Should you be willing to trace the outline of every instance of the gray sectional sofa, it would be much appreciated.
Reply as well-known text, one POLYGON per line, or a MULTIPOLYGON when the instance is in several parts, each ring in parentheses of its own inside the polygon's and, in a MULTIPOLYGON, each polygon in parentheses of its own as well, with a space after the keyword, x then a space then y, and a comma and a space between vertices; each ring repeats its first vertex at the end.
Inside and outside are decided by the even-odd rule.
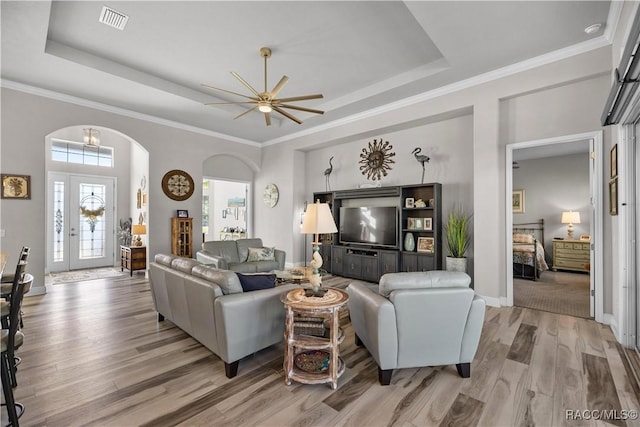
POLYGON ((290 284, 268 289, 244 292, 238 277, 234 272, 205 265, 193 259, 177 257, 173 255, 157 254, 150 264, 150 281, 153 300, 159 321, 168 319, 201 343, 224 361, 226 376, 230 378, 236 376, 240 359, 283 340, 285 320, 285 313, 280 297, 282 293, 298 286, 290 284))
POLYGON ((266 272, 274 270, 283 270, 285 265, 286 252, 277 249, 273 249, 273 259, 252 261, 249 254, 256 249, 264 248, 263 241, 259 238, 253 238, 251 239, 240 239, 233 241, 208 241, 202 243, 202 249, 196 253, 196 259, 202 263, 213 266, 220 269, 230 270, 242 273, 266 272))

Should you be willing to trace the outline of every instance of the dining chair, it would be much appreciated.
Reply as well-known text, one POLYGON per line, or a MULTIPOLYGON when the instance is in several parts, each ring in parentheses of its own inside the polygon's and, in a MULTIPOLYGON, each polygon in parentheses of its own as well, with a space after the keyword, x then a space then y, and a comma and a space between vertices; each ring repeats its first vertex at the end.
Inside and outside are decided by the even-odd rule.
POLYGON ((14 352, 24 341, 24 334, 18 330, 19 318, 20 311, 24 295, 31 287, 33 280, 33 276, 29 274, 23 274, 12 294, 12 298, 8 323, 8 328, 3 328, 0 337, 0 362, 0 373, 5 403, 7 410, 9 420, 12 426, 19 427, 18 419, 24 412, 24 405, 15 401, 13 394, 13 388, 17 386, 15 371, 14 352))

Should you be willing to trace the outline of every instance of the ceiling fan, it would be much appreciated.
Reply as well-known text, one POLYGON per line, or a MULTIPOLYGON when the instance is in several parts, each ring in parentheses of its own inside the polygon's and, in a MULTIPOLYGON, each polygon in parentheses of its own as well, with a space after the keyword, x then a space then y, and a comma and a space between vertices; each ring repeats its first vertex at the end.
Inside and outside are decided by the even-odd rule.
POLYGON ((271 49, 263 46, 260 50, 260 54, 264 59, 264 92, 259 92, 253 87, 236 72, 230 73, 251 92, 253 96, 246 95, 204 84, 201 86, 216 90, 247 98, 249 100, 234 102, 219 102, 205 103, 205 105, 226 105, 247 104, 254 107, 236 116, 234 119, 239 118, 253 111, 258 110, 264 114, 267 127, 271 125, 271 119, 270 114, 273 110, 299 124, 303 122, 284 109, 289 109, 318 114, 324 114, 324 111, 288 104, 291 102, 323 98, 323 94, 317 94, 283 98, 275 98, 290 78, 284 75, 270 92, 267 89, 267 59, 271 57, 271 49))

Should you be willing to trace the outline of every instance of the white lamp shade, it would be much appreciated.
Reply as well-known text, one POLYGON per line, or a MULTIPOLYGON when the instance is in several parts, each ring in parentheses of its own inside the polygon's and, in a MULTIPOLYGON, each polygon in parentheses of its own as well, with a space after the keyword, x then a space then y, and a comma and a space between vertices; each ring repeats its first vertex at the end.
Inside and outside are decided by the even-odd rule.
POLYGON ((337 228, 328 204, 316 202, 316 203, 308 205, 304 217, 301 230, 303 234, 324 234, 337 232, 337 228))
POLYGON ((580 224, 580 213, 578 212, 570 211, 566 211, 562 213, 561 223, 564 224, 580 224))

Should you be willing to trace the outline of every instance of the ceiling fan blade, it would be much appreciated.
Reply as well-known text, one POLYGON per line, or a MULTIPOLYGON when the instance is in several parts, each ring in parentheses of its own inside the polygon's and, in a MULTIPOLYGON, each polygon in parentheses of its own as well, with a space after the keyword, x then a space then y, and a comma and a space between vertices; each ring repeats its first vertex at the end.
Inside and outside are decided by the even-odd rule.
POLYGON ((274 106, 272 106, 273 110, 276 111, 282 115, 286 117, 299 124, 302 124, 302 121, 297 118, 289 113, 283 110, 278 107, 274 106))
POLYGON ((286 102, 299 101, 313 99, 319 99, 323 98, 323 94, 314 94, 312 95, 300 96, 296 97, 284 98, 276 100, 273 101, 276 102, 280 102, 278 103, 286 102))
POLYGON ((271 124, 270 114, 269 112, 265 112, 264 114, 267 127, 268 126, 272 125, 271 124))
POLYGON ((289 80, 289 76, 284 75, 283 76, 270 93, 271 100, 275 98, 279 92, 289 80))
POLYGON ((235 117, 234 116, 234 120, 239 118, 257 109, 258 108, 257 104, 256 106, 248 110, 247 110, 240 114, 235 117))
POLYGON ((318 114, 324 114, 324 111, 315 109, 311 109, 309 108, 286 104, 277 104, 278 107, 283 108, 287 108, 301 111, 313 113, 318 114))
POLYGON ((246 87, 260 99, 261 99, 260 94, 246 81, 237 73, 235 72, 231 72, 232 75, 237 79, 246 87))
POLYGON ((258 101, 241 101, 237 102, 216 102, 206 103, 203 105, 228 105, 247 104, 257 104, 258 101))
POLYGON ((208 88, 232 94, 257 101, 260 99, 253 97, 242 94, 227 90, 219 88, 205 84, 200 84, 203 86, 208 88))

